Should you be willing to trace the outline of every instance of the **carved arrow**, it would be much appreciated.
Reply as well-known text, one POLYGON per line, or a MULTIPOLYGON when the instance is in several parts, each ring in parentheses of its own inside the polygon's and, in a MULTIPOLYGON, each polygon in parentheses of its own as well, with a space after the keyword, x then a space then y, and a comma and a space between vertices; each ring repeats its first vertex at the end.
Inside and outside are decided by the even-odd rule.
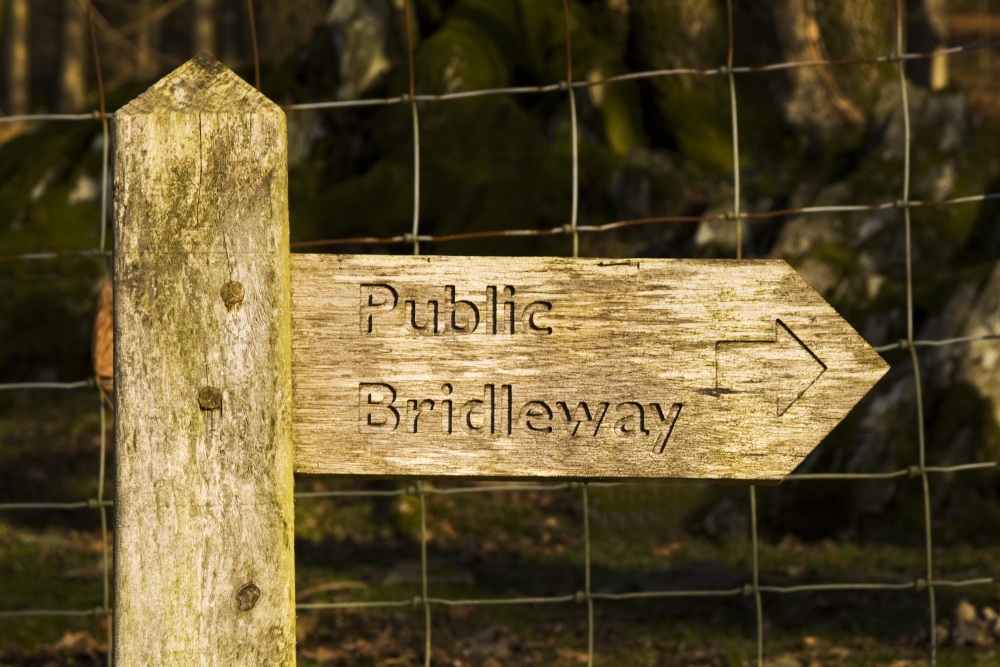
POLYGON ((717 395, 732 394, 761 394, 776 405, 776 416, 781 417, 819 378, 826 370, 826 365, 780 320, 775 320, 774 337, 768 340, 721 340, 716 342, 716 391, 717 395))

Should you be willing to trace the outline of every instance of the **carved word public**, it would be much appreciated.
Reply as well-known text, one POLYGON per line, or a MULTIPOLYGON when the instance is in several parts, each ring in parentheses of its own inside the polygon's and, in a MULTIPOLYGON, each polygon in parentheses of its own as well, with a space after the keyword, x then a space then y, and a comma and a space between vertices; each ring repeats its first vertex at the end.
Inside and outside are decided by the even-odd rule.
POLYGON ((400 290, 388 283, 362 283, 360 287, 360 326, 362 334, 376 334, 389 327, 404 326, 416 333, 428 335, 447 334, 472 334, 478 331, 493 335, 526 333, 540 335, 551 335, 552 329, 535 318, 552 310, 552 303, 545 301, 532 301, 525 304, 515 299, 516 290, 514 286, 486 286, 484 300, 457 299, 455 285, 444 285, 442 298, 422 301, 412 296, 402 295, 403 307, 399 308, 400 290))

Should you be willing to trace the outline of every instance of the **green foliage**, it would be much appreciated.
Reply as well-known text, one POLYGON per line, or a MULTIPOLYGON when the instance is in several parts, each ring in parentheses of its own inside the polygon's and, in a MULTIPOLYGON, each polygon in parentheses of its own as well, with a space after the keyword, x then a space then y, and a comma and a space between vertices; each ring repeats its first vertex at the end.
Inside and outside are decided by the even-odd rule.
MULTIPOLYGON (((0 523, 0 574, 6 583, 2 598, 2 611, 45 608, 54 609, 93 609, 102 600, 102 585, 99 567, 99 552, 95 553, 93 536, 85 532, 58 530, 35 532, 0 523), (60 582, 62 586, 54 586, 52 582, 60 582)), ((0 632, 0 652, 16 646, 29 647, 56 641, 67 632, 87 631, 98 638, 104 634, 99 620, 92 618, 29 618, 5 619, 0 632)))
POLYGON ((415 55, 417 79, 420 83, 420 92, 438 93, 506 86, 510 78, 510 64, 514 59, 519 41, 519 24, 515 6, 512 2, 485 0, 459 0, 449 9, 440 27, 420 43, 415 55))
MULTIPOLYGON (((98 246, 100 231, 99 177, 102 154, 92 144, 100 132, 98 124, 68 123, 40 126, 0 148, 0 217, 7 226, 0 238, 0 255, 57 251, 90 250, 98 246), (74 203, 70 195, 78 188, 90 191, 90 197, 74 203)), ((9 380, 24 380, 89 376, 90 325, 103 263, 97 259, 73 258, 56 260, 0 261, 0 288, 5 296, 0 302, 0 364, 9 380)))
POLYGON ((56 248, 63 250, 90 248, 95 245, 98 214, 93 202, 70 205, 67 198, 78 178, 100 170, 100 152, 87 150, 100 131, 98 124, 78 123, 65 123, 60 125, 45 124, 12 140, 0 150, 0 211, 4 211, 7 228, 0 239, 0 252, 7 254, 37 252, 41 249, 56 248))
MULTIPOLYGON (((575 89, 579 166, 579 223, 591 225, 644 217, 714 213, 731 210, 734 184, 731 96, 729 75, 677 74, 575 89)), ((572 150, 568 93, 498 95, 418 104, 420 233, 437 234, 562 227, 570 221, 572 150)), ((789 71, 735 74, 742 208, 753 212, 808 206, 891 202, 903 196, 903 125, 896 65, 826 67, 828 90, 839 90, 861 111, 861 124, 846 123, 830 136, 790 123, 786 107, 794 82, 789 71)), ((290 172, 293 241, 360 236, 391 237, 410 232, 414 214, 414 124, 410 104, 295 113, 311 143, 290 172)), ((415 3, 415 81, 418 94, 554 84, 567 79, 567 47, 562 3, 536 0, 420 0, 415 3)), ((890 210, 744 221, 747 255, 782 257, 823 282, 824 294, 853 325, 878 344, 905 336, 905 228, 902 210, 890 210)), ((100 235, 99 200, 70 201, 80 184, 100 178, 99 123, 48 123, 0 146, 0 255, 95 248, 100 235)), ((633 0, 627 3, 569 0, 573 80, 587 81, 647 70, 720 68, 728 57, 727 4, 718 0, 633 0)), ((89 374, 89 338, 97 286, 106 270, 103 260, 0 262, 0 363, 7 380, 72 379, 89 374)), ((931 93, 910 87, 911 196, 925 201, 997 191, 1000 186, 1000 127, 990 116, 974 127, 960 93, 931 93)), ((999 204, 994 201, 909 211, 914 254, 920 275, 913 285, 917 328, 942 312, 958 288, 980 284, 986 270, 1000 258, 999 204)), ((766 531, 790 530, 814 539, 844 530, 866 535, 915 534, 924 522, 919 487, 900 481, 892 515, 870 517, 868 485, 849 492, 827 484, 789 485, 762 500, 766 531)), ((970 386, 926 388, 930 452, 940 462, 995 458, 1000 437, 988 406, 970 386), (954 434, 965 427, 976 446, 958 452, 954 434)), ((264 92, 281 103, 331 99, 341 82, 329 26, 321 26, 308 46, 284 63, 264 64, 264 92)), ((584 255, 733 257, 728 239, 697 242, 697 225, 671 223, 581 237, 584 255)), ((814 3, 827 57, 866 58, 891 51, 886 3, 814 3)), ((690 528, 736 491, 709 492, 693 487, 677 491, 594 492, 594 506, 610 516, 619 505, 669 506, 669 531, 690 528)), ((734 65, 766 65, 787 59, 771 4, 739 0, 734 3, 734 65)), ((467 254, 566 254, 569 244, 565 235, 435 244, 425 251, 467 254)), ((844 469, 867 431, 861 417, 891 390, 881 388, 822 445, 818 469, 844 469)), ((959 485, 948 479, 935 507, 967 517, 991 517, 995 492, 986 481, 959 485)), ((905 467, 914 462, 912 401, 884 415, 900 423, 867 469, 905 467)), ((409 89, 409 67, 396 25, 386 51, 393 67, 365 96, 397 97, 409 89)), ((950 541, 981 538, 975 520, 955 519, 941 532, 950 541)), ((135 86, 113 91, 111 109, 136 95, 135 86)), ((595 526, 619 539, 616 520, 595 526)), ((908 354, 887 355, 896 365, 908 364, 908 354)), ((360 244, 337 249, 368 252, 373 246, 360 244)), ((396 528, 412 534, 412 515, 396 528)), ((664 517, 648 511, 651 524, 664 517)))

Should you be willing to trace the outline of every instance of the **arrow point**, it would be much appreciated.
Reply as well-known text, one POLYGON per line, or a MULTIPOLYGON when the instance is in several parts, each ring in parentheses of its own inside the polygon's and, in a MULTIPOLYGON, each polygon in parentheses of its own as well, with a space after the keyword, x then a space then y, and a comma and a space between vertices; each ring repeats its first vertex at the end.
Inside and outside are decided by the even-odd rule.
POLYGON ((795 335, 785 323, 778 319, 776 323, 776 347, 782 351, 783 364, 773 369, 772 381, 780 388, 777 393, 777 417, 782 416, 819 378, 827 370, 827 366, 795 335))

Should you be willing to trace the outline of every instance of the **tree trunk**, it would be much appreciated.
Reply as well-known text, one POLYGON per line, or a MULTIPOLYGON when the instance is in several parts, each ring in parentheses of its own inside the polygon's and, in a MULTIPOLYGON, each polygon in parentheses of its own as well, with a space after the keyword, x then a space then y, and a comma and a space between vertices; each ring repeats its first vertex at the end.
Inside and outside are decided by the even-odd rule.
POLYGON ((333 3, 326 17, 325 22, 332 37, 338 58, 339 80, 337 99, 353 99, 359 97, 390 70, 391 64, 389 53, 390 38, 395 30, 393 4, 390 0, 370 0, 366 2, 341 1, 333 3))
POLYGON ((57 111, 64 113, 78 112, 84 107, 86 90, 87 30, 86 6, 83 0, 63 0, 62 39, 58 74, 57 111))
MULTIPOLYGON (((160 26, 160 21, 148 21, 140 27, 137 38, 136 78, 143 80, 151 78, 157 73, 158 65, 155 49, 158 41, 160 26)), ((138 0, 136 15, 136 20, 141 20, 150 15, 154 8, 154 0, 138 0)))
POLYGON ((6 112, 11 115, 21 115, 29 112, 30 102, 29 75, 30 75, 28 42, 29 36, 29 0, 9 0, 7 5, 6 30, 4 40, 4 60, 6 64, 6 112))
POLYGON ((229 67, 234 69, 242 63, 242 44, 244 43, 245 29, 241 20, 245 11, 245 4, 240 0, 223 0, 221 6, 219 47, 220 51, 220 60, 229 67))
MULTIPOLYGON (((845 124, 861 125, 865 118, 857 105, 843 90, 828 67, 799 67, 790 69, 787 73, 791 89, 785 104, 785 116, 793 126, 811 129, 824 138, 829 137, 845 124)), ((821 33, 814 4, 805 0, 775 0, 771 6, 777 35, 786 61, 791 62, 824 60, 828 58, 821 33)))
POLYGON ((214 55, 216 51, 216 29, 215 12, 216 0, 194 0, 193 7, 193 49, 195 54, 206 53, 214 55))
MULTIPOLYGON (((947 30, 945 4, 942 0, 907 0, 905 28, 906 32, 906 51, 910 53, 930 53, 945 46, 947 39, 947 30)), ((932 58, 926 58, 906 61, 907 76, 916 84, 934 90, 940 90, 948 85, 947 56, 939 55, 932 58)))

